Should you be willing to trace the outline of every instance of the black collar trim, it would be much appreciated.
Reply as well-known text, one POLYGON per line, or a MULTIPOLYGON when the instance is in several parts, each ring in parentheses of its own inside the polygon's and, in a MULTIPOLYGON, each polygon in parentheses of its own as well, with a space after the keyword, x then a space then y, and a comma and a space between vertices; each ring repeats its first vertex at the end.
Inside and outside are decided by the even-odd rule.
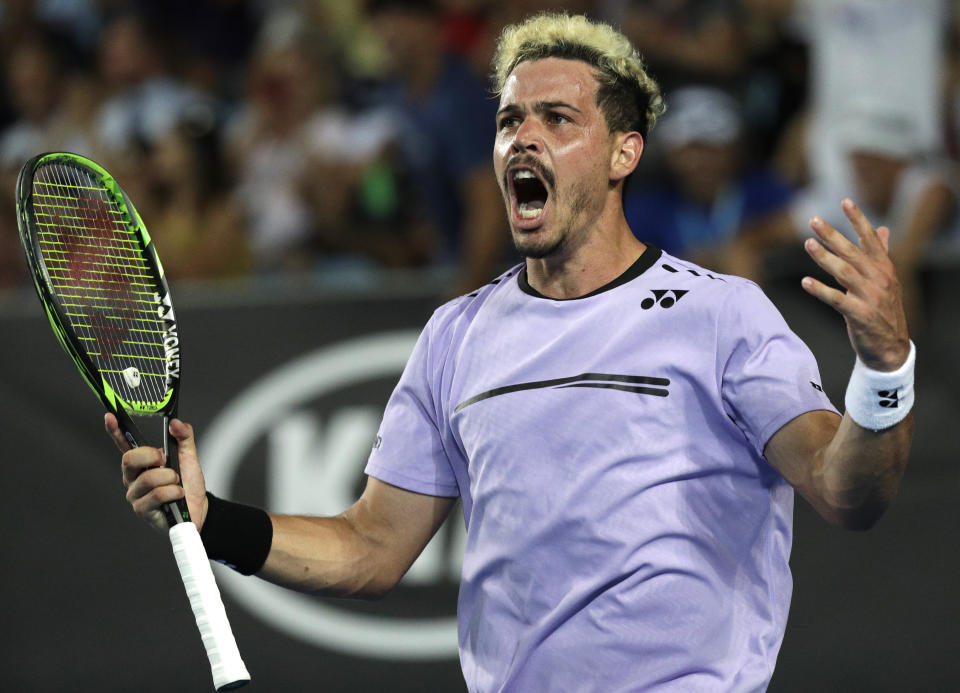
POLYGON ((646 242, 646 249, 632 265, 619 276, 610 282, 583 296, 564 299, 553 298, 545 296, 529 285, 526 266, 522 268, 518 274, 517 282, 520 289, 525 293, 533 297, 557 301, 579 300, 585 298, 591 297, 622 285, 638 277, 655 264, 662 257, 662 250, 646 242))

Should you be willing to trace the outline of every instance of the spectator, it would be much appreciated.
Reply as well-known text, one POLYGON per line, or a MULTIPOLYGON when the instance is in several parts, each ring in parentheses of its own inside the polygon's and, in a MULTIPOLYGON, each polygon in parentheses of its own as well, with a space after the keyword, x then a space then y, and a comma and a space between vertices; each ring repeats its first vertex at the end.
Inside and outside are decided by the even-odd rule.
MULTIPOLYGON (((851 167, 839 139, 839 119, 855 103, 910 104, 915 129, 914 142, 925 152, 941 151, 944 143, 942 122, 943 100, 942 79, 946 65, 945 37, 948 29, 949 0, 795 0, 793 18, 809 45, 810 71, 808 106, 791 129, 780 157, 781 167, 796 185, 806 186, 795 202, 795 222, 802 229, 812 215, 837 208, 836 201, 849 194, 853 181, 851 167)), ((836 212, 826 220, 837 227, 845 225, 836 212)), ((785 3, 779 11, 790 9, 785 3)))
POLYGON ((943 159, 924 154, 925 146, 911 106, 906 104, 855 103, 842 115, 838 124, 838 140, 850 163, 853 176, 853 196, 876 226, 888 226, 891 230, 890 255, 897 268, 912 329, 916 330, 922 321, 923 302, 918 278, 923 261, 931 244, 957 225, 957 171, 943 159))
POLYGON ((362 259, 384 267, 405 267, 423 265, 429 262, 437 240, 415 199, 415 195, 394 143, 394 129, 385 111, 373 109, 358 113, 344 106, 331 104, 316 114, 310 126, 309 139, 310 148, 302 187, 305 200, 310 207, 314 226, 312 246, 330 268, 331 262, 346 259, 350 264, 362 259))
POLYGON ((365 0, 313 0, 302 7, 303 14, 308 24, 322 32, 322 42, 338 56, 346 73, 352 78, 364 82, 377 79, 383 72, 387 56, 366 15, 365 0))
MULTIPOLYGON (((748 57, 743 24, 740 20, 737 0, 622 0, 616 5, 607 5, 606 12, 638 48, 650 73, 661 86, 669 107, 669 94, 687 85, 710 85, 722 88, 732 93, 741 88, 748 57)), ((645 149, 643 158, 632 180, 641 185, 655 184, 667 174, 666 156, 659 138, 653 137, 645 149)))
POLYGON ((0 164, 6 172, 16 172, 27 159, 40 152, 61 149, 86 154, 91 148, 92 142, 86 129, 89 125, 89 100, 84 107, 82 92, 76 88, 81 84, 92 86, 82 75, 66 76, 58 54, 50 42, 39 36, 32 36, 23 39, 12 49, 6 72, 7 82, 18 119, 0 135, 0 164))
POLYGON ((764 254, 771 248, 795 238, 789 215, 790 190, 767 170, 746 166, 740 144, 743 134, 743 121, 737 102, 729 95, 713 87, 698 86, 681 89, 668 98, 669 109, 656 133, 665 149, 668 176, 666 182, 654 187, 626 191, 625 212, 628 222, 637 235, 669 252, 719 271, 758 280, 762 278, 764 254))
POLYGON ((747 43, 748 63, 745 69, 745 79, 737 87, 737 92, 743 99, 746 128, 749 132, 755 158, 767 160, 773 159, 782 131, 806 105, 808 74, 808 53, 806 45, 782 17, 782 4, 793 0, 741 0, 743 24, 742 31, 747 43))
MULTIPOLYGON (((444 9, 442 14, 447 49, 466 58, 477 73, 487 76, 499 36, 503 29, 514 23, 544 12, 563 12, 572 15, 596 16, 607 2, 603 0, 513 0, 506 2, 499 0, 437 0, 444 9), (464 37, 462 23, 465 15, 472 18, 473 25, 468 35, 464 37)), ((614 23, 618 23, 620 13, 614 12, 618 16, 614 23)))
POLYGON ((274 271, 288 269, 306 269, 310 264, 307 251, 311 228, 310 211, 299 190, 300 181, 305 169, 308 147, 308 125, 320 102, 320 81, 314 56, 299 37, 269 38, 269 31, 280 22, 297 22, 291 14, 275 18, 264 27, 266 42, 257 49, 249 67, 246 100, 228 132, 230 162, 237 181, 236 193, 243 210, 256 271, 274 271))
POLYGON ((211 108, 208 100, 199 92, 190 89, 176 79, 168 71, 160 39, 144 17, 133 12, 119 14, 106 26, 100 43, 99 60, 101 76, 109 92, 98 116, 98 138, 116 155, 132 147, 153 145, 169 132, 192 108, 211 108))
POLYGON ((16 45, 20 39, 37 31, 40 23, 38 18, 34 0, 5 0, 0 6, 0 54, 7 60, 9 47, 16 45))
POLYGON ((947 149, 950 156, 955 160, 960 161, 960 0, 953 0, 953 11, 949 62, 946 81, 947 99, 946 107, 947 113, 947 149))
POLYGON ((253 47, 265 3, 254 0, 163 0, 163 3, 150 3, 156 21, 177 29, 165 32, 164 39, 167 44, 174 69, 184 82, 205 93, 233 101, 243 98, 244 70, 253 47))
POLYGON ((12 191, 20 168, 31 157, 42 152, 63 149, 87 155, 93 143, 88 136, 92 105, 91 98, 97 91, 82 74, 65 75, 60 58, 48 40, 38 35, 29 35, 10 48, 10 57, 5 66, 6 78, 16 118, 13 123, 0 133, 0 188, 8 192, 0 198, 0 287, 17 286, 25 281, 24 265, 18 241, 12 191))
POLYGON ((219 134, 211 117, 203 119, 184 120, 162 137, 152 149, 146 166, 147 184, 145 200, 140 209, 142 215, 149 220, 150 231, 162 255, 167 275, 171 278, 209 278, 241 275, 249 270, 250 255, 243 232, 239 209, 230 194, 230 186, 220 148, 219 134))
POLYGON ((680 86, 693 83, 705 83, 730 86, 743 74, 747 56, 738 0, 632 0, 626 3, 622 18, 623 30, 639 48, 651 70, 667 93, 680 86))
POLYGON ((392 77, 383 94, 383 103, 398 115, 401 151, 416 184, 419 200, 429 214, 442 242, 436 257, 440 261, 460 264, 459 290, 472 290, 490 279, 503 260, 508 240, 499 189, 489 170, 489 157, 495 130, 496 104, 485 83, 466 63, 444 51, 440 17, 432 0, 370 0, 366 7, 392 61, 392 77))
POLYGON ((76 51, 76 55, 85 58, 93 54, 103 24, 104 14, 109 8, 110 3, 103 0, 33 0, 33 11, 38 21, 49 31, 58 37, 59 41, 68 45, 70 49, 76 51))
POLYGON ((237 192, 245 213, 257 270, 310 269, 319 259, 326 262, 344 255, 361 255, 385 264, 416 264, 429 254, 429 241, 415 231, 416 225, 398 188, 403 188, 389 155, 395 130, 385 113, 374 110, 351 110, 341 102, 338 68, 323 52, 312 49, 304 22, 298 14, 283 12, 266 25, 249 75, 249 98, 231 132, 232 159, 238 175, 237 192))

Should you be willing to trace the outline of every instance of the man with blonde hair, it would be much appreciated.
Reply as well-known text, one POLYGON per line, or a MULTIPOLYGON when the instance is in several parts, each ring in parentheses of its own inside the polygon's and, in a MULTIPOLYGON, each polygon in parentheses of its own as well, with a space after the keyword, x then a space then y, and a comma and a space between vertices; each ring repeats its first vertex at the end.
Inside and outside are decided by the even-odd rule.
MULTIPOLYGON (((822 242, 807 245, 811 256, 847 289, 845 293, 805 278, 803 288, 843 313, 858 358, 842 418, 823 393, 814 359, 755 284, 694 266, 637 240, 624 220, 621 196, 663 103, 628 41, 607 26, 578 17, 541 14, 503 32, 495 65, 500 98, 493 158, 514 242, 525 261, 484 287, 439 307, 425 328, 386 409, 367 467, 369 482, 360 500, 334 518, 272 516, 206 495, 189 426, 175 420, 185 491, 157 450, 139 448, 123 454, 123 473, 131 505, 146 520, 162 526, 159 504, 186 495, 212 557, 285 586, 331 595, 382 595, 396 584, 460 497, 468 529, 458 609, 461 664, 471 692, 762 691, 770 680, 785 626, 791 588, 788 560, 794 487, 830 522, 855 529, 872 526, 896 492, 911 440, 912 354, 893 268, 885 254, 889 230, 875 231, 851 202, 843 208, 860 237, 859 249, 817 218, 810 223, 822 242)), ((106 426, 122 450, 127 448, 111 417, 106 426)))

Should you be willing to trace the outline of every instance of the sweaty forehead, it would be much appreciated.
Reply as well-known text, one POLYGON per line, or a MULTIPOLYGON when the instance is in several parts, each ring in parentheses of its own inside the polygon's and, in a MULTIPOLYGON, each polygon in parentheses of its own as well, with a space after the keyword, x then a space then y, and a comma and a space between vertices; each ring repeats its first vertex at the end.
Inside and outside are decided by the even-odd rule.
POLYGON ((522 106, 533 103, 546 101, 555 102, 565 102, 577 106, 595 103, 596 95, 599 84, 591 66, 582 61, 551 57, 542 59, 522 62, 517 65, 507 78, 501 91, 500 106, 515 105, 522 106))

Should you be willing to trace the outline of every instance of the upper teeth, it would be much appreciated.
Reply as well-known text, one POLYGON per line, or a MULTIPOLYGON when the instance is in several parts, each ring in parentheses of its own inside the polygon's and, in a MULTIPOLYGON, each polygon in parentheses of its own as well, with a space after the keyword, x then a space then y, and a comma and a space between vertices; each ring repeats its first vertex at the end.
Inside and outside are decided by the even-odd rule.
POLYGON ((536 178, 533 172, 529 170, 519 170, 514 173, 514 178, 515 180, 531 178, 536 178))

